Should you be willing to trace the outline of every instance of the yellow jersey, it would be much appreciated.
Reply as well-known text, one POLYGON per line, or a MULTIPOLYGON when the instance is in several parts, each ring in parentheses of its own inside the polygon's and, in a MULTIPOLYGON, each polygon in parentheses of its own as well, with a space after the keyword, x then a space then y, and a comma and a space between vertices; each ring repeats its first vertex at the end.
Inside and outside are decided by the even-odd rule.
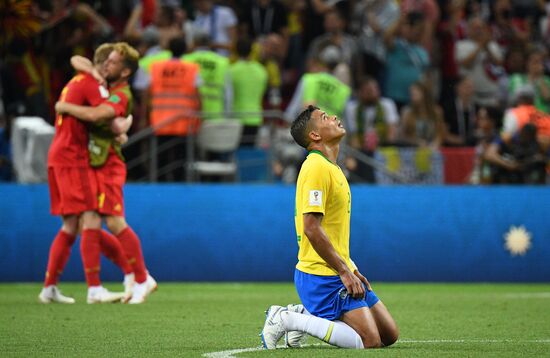
POLYGON ((321 225, 336 251, 345 261, 352 272, 356 268, 350 259, 349 247, 351 204, 351 194, 349 185, 345 176, 340 167, 330 161, 319 151, 311 151, 302 165, 297 181, 296 194, 295 223, 299 248, 297 269, 303 272, 316 275, 327 276, 339 275, 338 273, 319 256, 304 233, 304 225, 303 214, 308 213, 319 213, 323 214, 321 225))

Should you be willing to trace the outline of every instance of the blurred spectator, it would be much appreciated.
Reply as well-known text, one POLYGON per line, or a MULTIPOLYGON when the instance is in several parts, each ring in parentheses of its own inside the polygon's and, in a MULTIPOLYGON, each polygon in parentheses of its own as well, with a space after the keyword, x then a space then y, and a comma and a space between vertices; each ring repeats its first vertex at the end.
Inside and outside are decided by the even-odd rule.
POLYGON ((232 108, 234 112, 248 112, 252 114, 237 116, 243 124, 243 129, 241 145, 250 146, 254 146, 256 142, 256 138, 259 128, 263 121, 262 114, 262 101, 267 88, 267 72, 262 64, 249 59, 251 51, 252 43, 248 38, 238 39, 236 48, 239 59, 230 66, 230 71, 233 90, 233 103, 232 108))
POLYGON ((510 76, 516 74, 521 74, 525 72, 526 65, 526 61, 525 54, 527 51, 525 45, 517 45, 515 46, 509 47, 506 53, 504 61, 504 66, 506 73, 510 76))
POLYGON ((173 5, 161 5, 156 7, 154 21, 142 29, 140 22, 141 17, 142 5, 138 4, 134 9, 132 15, 126 25, 124 35, 129 38, 139 42, 145 31, 156 31, 158 38, 159 46, 164 49, 168 48, 168 44, 171 39, 183 35, 183 30, 176 16, 180 8, 173 5))
MULTIPOLYGON (((340 58, 339 62, 345 65, 348 70, 352 75, 349 76, 353 79, 359 78, 361 69, 359 52, 357 47, 355 38, 344 31, 345 29, 345 21, 337 10, 329 10, 324 15, 324 25, 325 33, 314 39, 309 48, 307 56, 308 61, 314 58, 318 58, 321 52, 329 46, 334 46, 339 49, 340 54, 340 58)), ((352 86, 351 80, 343 81, 348 85, 352 86)))
POLYGON ((315 105, 324 111, 329 115, 336 115, 343 121, 345 107, 351 95, 351 88, 339 80, 331 73, 336 67, 339 61, 338 50, 333 47, 328 47, 321 52, 318 58, 311 61, 310 72, 303 75, 298 84, 291 101, 286 110, 285 115, 286 119, 290 122, 308 105, 315 105))
POLYGON ((470 76, 474 82, 474 100, 477 104, 485 106, 499 106, 501 103, 499 83, 499 78, 505 73, 501 66, 503 63, 503 54, 500 47, 492 38, 489 28, 480 17, 474 17, 469 20, 468 27, 468 38, 460 41, 456 43, 456 59, 460 67, 460 74, 470 76))
POLYGON ((416 82, 410 86, 410 95, 411 101, 409 105, 403 108, 402 113, 400 127, 400 141, 406 144, 416 146, 429 146, 435 148, 439 147, 443 142, 446 136, 446 129, 443 117, 443 111, 435 102, 427 86, 420 82, 416 82))
POLYGON ((423 28, 425 24, 423 14, 414 12, 401 16, 401 20, 386 34, 385 41, 388 48, 384 92, 385 96, 394 100, 399 110, 411 100, 409 94, 409 87, 414 83, 420 80, 429 66, 429 57, 427 52, 420 44, 421 37, 423 33, 423 28))
POLYGON ((465 76, 456 84, 456 97, 449 99, 443 104, 444 114, 444 118, 449 130, 449 134, 446 139, 446 144, 471 146, 475 144, 476 114, 476 106, 473 100, 474 92, 474 86, 473 81, 469 76, 465 76))
POLYGON ((386 60, 386 52, 385 37, 391 34, 391 31, 398 22, 400 18, 400 12, 398 4, 394 1, 382 0, 362 0, 357 2, 354 8, 352 20, 352 31, 358 35, 358 43, 362 56, 363 73, 376 78, 382 84, 386 60))
POLYGON ((268 35, 272 33, 276 33, 282 36, 286 42, 288 39, 288 11, 284 5, 277 0, 249 0, 243 5, 244 11, 239 27, 241 35, 246 35, 252 39, 257 39, 268 35))
POLYGON ((497 119, 500 114, 493 109, 482 107, 480 107, 477 112, 476 119, 476 127, 474 136, 476 145, 475 151, 476 155, 475 157, 474 168, 469 178, 469 184, 491 184, 491 165, 484 158, 489 147, 492 143, 499 139, 497 128, 497 119))
POLYGON ((201 84, 199 90, 203 115, 203 119, 221 119, 225 118, 224 112, 231 112, 232 98, 232 86, 229 69, 229 59, 211 50, 211 45, 209 33, 197 32, 194 35, 195 50, 193 52, 183 56, 183 60, 198 64, 200 69, 201 84))
POLYGON ((455 57, 455 46, 456 42, 465 38, 467 25, 464 15, 466 4, 466 0, 452 0, 446 2, 446 15, 439 24, 437 31, 437 36, 439 40, 441 81, 441 88, 440 101, 444 103, 452 101, 455 96, 455 87, 459 79, 459 69, 455 57))
POLYGON ((529 27, 532 25, 523 19, 514 16, 513 8, 510 0, 495 0, 492 6, 492 10, 490 20, 492 35, 493 40, 497 42, 501 48, 505 51, 511 46, 515 46, 529 40, 530 31, 529 27))
POLYGON ((329 11, 335 9, 339 10, 344 16, 348 16, 350 14, 349 7, 349 2, 344 0, 306 0, 306 5, 304 10, 303 23, 303 39, 304 51, 307 51, 308 46, 313 40, 315 38, 323 34, 324 30, 321 25, 323 21, 324 14, 329 11))
POLYGON ((199 66, 193 63, 185 62, 180 59, 186 51, 186 43, 183 36, 174 38, 169 41, 169 47, 172 54, 172 59, 155 62, 151 68, 151 81, 150 96, 151 100, 150 117, 150 123, 155 129, 155 135, 159 136, 159 147, 167 146, 166 143, 171 142, 177 143, 160 152, 159 161, 161 168, 178 163, 180 164, 164 175, 158 176, 168 181, 179 181, 183 179, 184 160, 186 151, 185 137, 196 134, 201 121, 195 113, 200 110, 200 102, 198 90, 200 84, 199 71, 199 66))
POLYGON ((536 139, 537 137, 537 127, 529 123, 522 127, 520 131, 509 140, 498 140, 492 143, 485 153, 484 159, 491 164, 491 182, 498 184, 545 184, 546 180, 546 166, 548 162, 548 154, 536 139))
MULTIPOLYGON (((348 142, 350 146, 363 152, 371 157, 378 146, 390 145, 396 141, 399 117, 395 103, 390 99, 381 97, 380 90, 377 81, 372 77, 368 77, 363 79, 359 87, 357 98, 349 102, 346 107, 345 118, 348 142)), ((364 181, 374 183, 375 180, 373 168, 360 161, 356 161, 353 157, 346 160, 346 167, 352 172, 364 181)))
POLYGON ((11 126, 11 118, 7 114, 4 108, 2 97, 3 93, 2 81, 0 79, 0 182, 5 181, 12 181, 11 146, 10 142, 11 126))
POLYGON ((526 73, 517 73, 509 77, 509 90, 510 100, 514 98, 516 91, 524 85, 529 84, 533 87, 535 94, 534 103, 536 108, 542 112, 549 113, 550 109, 550 77, 546 76, 544 72, 544 62, 546 53, 539 49, 533 49, 528 53, 527 58, 526 73))
POLYGON ((508 142, 512 138, 520 131, 522 127, 529 123, 530 123, 537 127, 538 131, 538 141, 546 146, 550 145, 550 115, 539 110, 534 106, 535 96, 535 91, 532 85, 527 84, 517 89, 515 96, 515 106, 507 110, 504 117, 504 121, 501 135, 504 141, 508 142))
POLYGON ((440 19, 440 11, 438 5, 435 0, 401 0, 400 3, 401 10, 404 15, 407 15, 411 13, 419 13, 423 14, 425 21, 422 34, 419 43, 425 48, 428 53, 432 53, 434 36, 434 32, 440 19))
POLYGON ((288 29, 289 39, 286 68, 290 71, 293 80, 298 78, 298 74, 302 73, 304 68, 303 49, 303 30, 304 32, 302 16, 306 5, 306 0, 287 0, 286 2, 288 9, 288 29))
POLYGON ((236 42, 237 34, 237 18, 232 9, 225 6, 216 5, 213 0, 194 0, 194 4, 196 12, 193 27, 194 32, 198 32, 208 34, 211 48, 221 55, 228 57, 233 50, 236 42))
POLYGON ((268 107, 275 109, 280 109, 282 100, 282 94, 281 94, 283 83, 281 68, 282 63, 284 58, 281 56, 284 48, 284 41, 280 35, 273 33, 260 39, 254 44, 251 55, 251 59, 258 61, 266 68, 268 75, 268 107))

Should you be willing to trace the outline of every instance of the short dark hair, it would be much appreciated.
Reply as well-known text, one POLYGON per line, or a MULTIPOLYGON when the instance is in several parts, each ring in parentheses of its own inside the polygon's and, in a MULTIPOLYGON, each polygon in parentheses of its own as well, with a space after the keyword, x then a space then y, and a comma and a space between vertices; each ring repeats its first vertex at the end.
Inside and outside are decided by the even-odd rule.
POLYGON ((244 58, 248 57, 250 55, 252 48, 252 41, 249 39, 245 37, 238 40, 236 44, 236 51, 239 57, 244 58))
POLYGON ((185 38, 182 36, 178 36, 171 39, 170 38, 169 44, 169 48, 172 53, 172 56, 178 58, 182 56, 186 52, 187 48, 185 38))
POLYGON ((294 139, 298 145, 302 146, 303 148, 307 149, 310 143, 308 135, 309 122, 311 118, 312 113, 320 108, 310 105, 306 109, 301 112, 291 125, 291 134, 294 139))

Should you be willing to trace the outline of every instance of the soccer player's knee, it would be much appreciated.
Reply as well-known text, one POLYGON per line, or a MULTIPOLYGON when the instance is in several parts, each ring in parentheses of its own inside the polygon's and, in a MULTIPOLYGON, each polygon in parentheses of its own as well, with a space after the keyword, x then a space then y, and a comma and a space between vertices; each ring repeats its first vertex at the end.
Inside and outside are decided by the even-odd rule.
POLYGON ((394 329, 389 332, 389 334, 387 334, 383 337, 382 338, 382 342, 384 347, 390 346, 396 342, 398 342, 397 341, 399 337, 399 331, 396 326, 394 329))
POLYGON ((107 216, 105 220, 105 222, 110 232, 116 235, 118 235, 127 225, 125 220, 124 217, 118 216, 107 216))
POLYGON ((82 223, 83 229, 100 229, 101 227, 101 217, 95 212, 86 212, 82 214, 82 223))
POLYGON ((361 339, 362 339, 364 349, 379 348, 383 347, 382 346, 382 342, 380 338, 381 337, 363 337, 362 335, 361 339))
POLYGON ((74 236, 77 234, 78 230, 79 223, 78 218, 77 216, 67 216, 63 218, 62 230, 66 233, 74 236))

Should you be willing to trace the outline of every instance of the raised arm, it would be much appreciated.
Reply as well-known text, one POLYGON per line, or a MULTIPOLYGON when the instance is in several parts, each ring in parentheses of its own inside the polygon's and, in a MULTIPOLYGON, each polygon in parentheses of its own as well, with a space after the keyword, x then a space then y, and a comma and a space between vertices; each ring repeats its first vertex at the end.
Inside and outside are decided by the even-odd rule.
POLYGON ((304 231, 312 246, 320 257, 331 267, 337 271, 344 285, 352 297, 360 298, 365 296, 365 291, 361 279, 350 270, 342 257, 337 253, 321 225, 323 215, 319 213, 304 213, 304 231))

